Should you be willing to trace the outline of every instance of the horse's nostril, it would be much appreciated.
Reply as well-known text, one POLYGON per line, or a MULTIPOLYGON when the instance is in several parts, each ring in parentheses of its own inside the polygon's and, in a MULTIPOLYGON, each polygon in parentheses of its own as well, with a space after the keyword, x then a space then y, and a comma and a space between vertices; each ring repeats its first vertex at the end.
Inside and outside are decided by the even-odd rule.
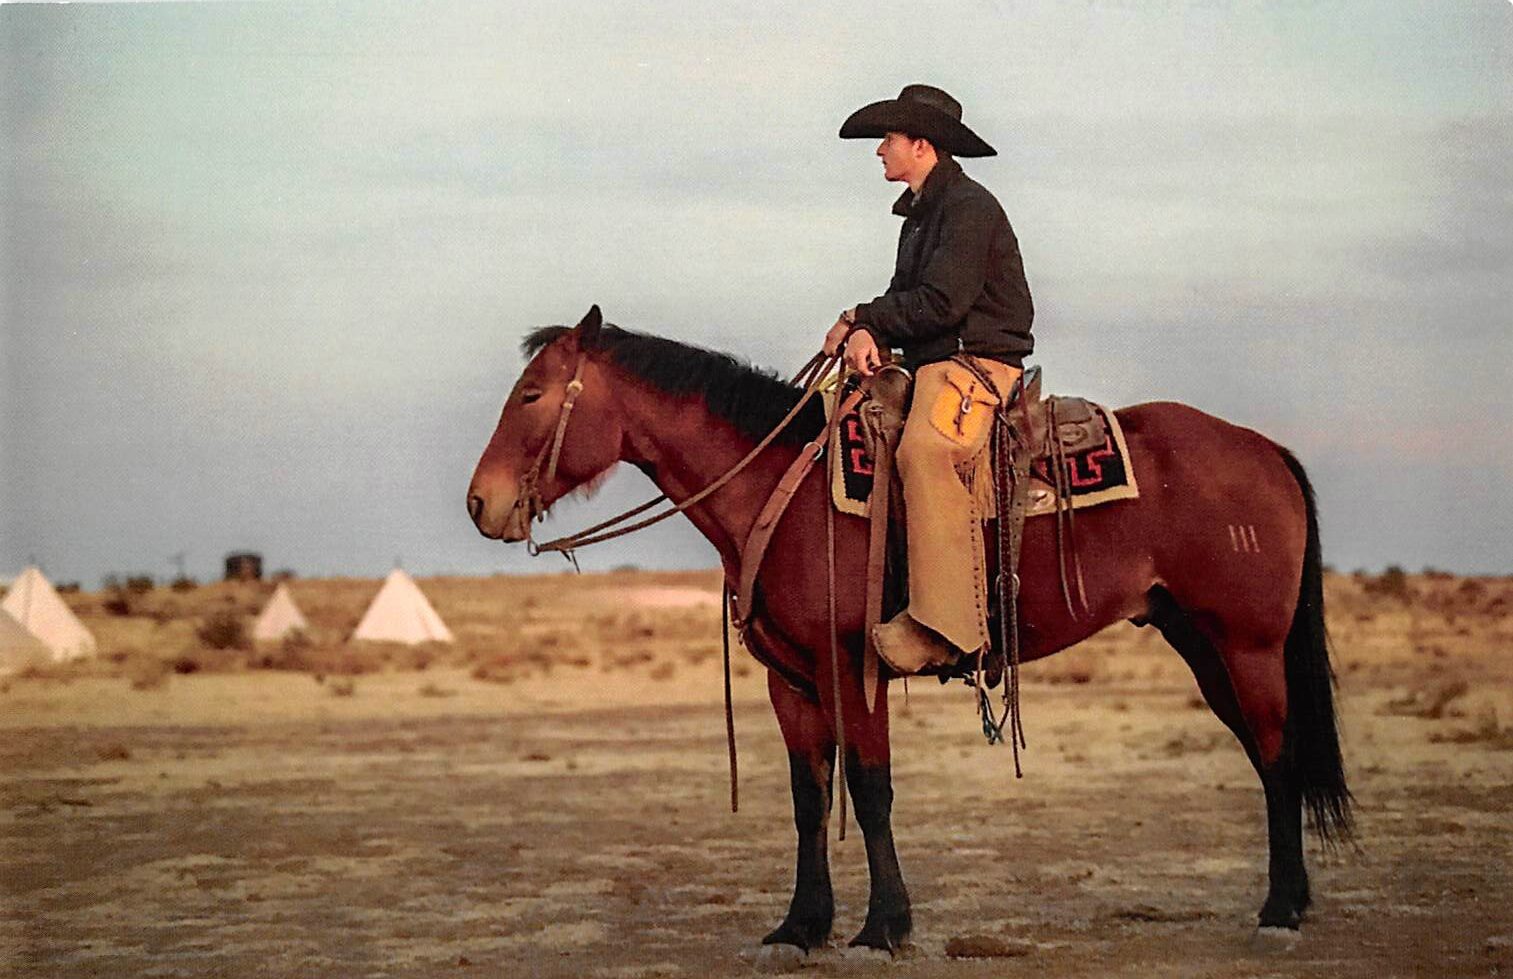
POLYGON ((481 517, 484 507, 484 501, 479 495, 469 495, 468 500, 468 511, 472 520, 476 523, 481 517))

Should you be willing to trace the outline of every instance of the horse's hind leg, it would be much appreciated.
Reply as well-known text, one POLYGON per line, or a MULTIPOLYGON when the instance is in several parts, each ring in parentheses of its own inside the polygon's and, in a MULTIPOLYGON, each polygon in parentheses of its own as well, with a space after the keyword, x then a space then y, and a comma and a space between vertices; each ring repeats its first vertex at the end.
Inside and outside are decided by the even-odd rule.
POLYGON ((1302 795, 1286 746, 1287 693, 1283 650, 1280 643, 1268 649, 1226 649, 1225 662, 1239 708, 1256 746, 1251 759, 1261 777, 1266 797, 1270 854, 1270 890, 1259 916, 1259 926, 1297 929, 1310 899, 1302 844, 1302 795))
POLYGON ((783 922, 763 939, 763 944, 791 944, 807 951, 823 946, 830 936, 834 907, 827 853, 827 827, 831 804, 832 771, 835 757, 834 733, 821 706, 804 698, 775 673, 769 672, 769 693, 789 754, 795 823, 798 839, 794 894, 783 922))
POLYGON ((1213 644, 1165 589, 1152 590, 1150 620, 1190 666, 1207 704, 1239 740, 1261 780, 1266 798, 1269 847, 1269 892, 1258 919, 1261 927, 1297 928, 1310 899, 1302 845, 1302 797, 1283 748, 1287 702, 1283 649, 1232 650, 1223 658, 1213 644))

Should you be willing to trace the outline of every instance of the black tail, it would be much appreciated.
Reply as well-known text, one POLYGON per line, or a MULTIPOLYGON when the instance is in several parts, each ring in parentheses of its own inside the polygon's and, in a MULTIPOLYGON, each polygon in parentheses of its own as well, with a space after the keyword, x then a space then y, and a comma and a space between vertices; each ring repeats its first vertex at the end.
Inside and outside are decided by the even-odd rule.
POLYGON ((1307 534, 1299 599, 1285 646, 1285 669, 1288 705, 1285 739, 1290 768, 1312 817, 1312 824, 1325 844, 1352 837, 1352 798, 1346 784, 1333 697, 1335 678, 1329 659, 1328 638, 1324 614, 1323 569, 1314 491, 1302 465, 1287 449, 1277 448, 1303 493, 1306 508, 1307 534))

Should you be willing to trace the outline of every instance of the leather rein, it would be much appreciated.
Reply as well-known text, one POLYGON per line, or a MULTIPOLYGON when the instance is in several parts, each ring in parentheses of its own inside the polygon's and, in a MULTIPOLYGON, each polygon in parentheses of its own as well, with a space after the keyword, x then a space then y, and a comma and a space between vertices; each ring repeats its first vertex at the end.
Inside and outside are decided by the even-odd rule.
MULTIPOLYGON (((566 385, 563 403, 552 439, 544 443, 532 465, 521 478, 521 489, 513 507, 527 507, 527 550, 532 556, 549 551, 561 553, 577 568, 575 549, 628 535, 686 511, 719 490, 757 458, 782 433, 830 379, 843 359, 844 341, 833 354, 816 353, 789 382, 790 386, 804 386, 800 398, 774 428, 731 468, 685 500, 651 516, 626 524, 669 498, 664 494, 576 533, 538 544, 531 535, 531 526, 546 515, 539 492, 542 479, 553 481, 570 416, 583 386, 582 377, 586 354, 580 350, 572 378, 566 385)), ((732 812, 738 811, 738 773, 732 699, 729 629, 733 605, 738 615, 734 624, 743 631, 750 620, 756 569, 773 530, 799 485, 827 446, 832 427, 861 400, 859 390, 839 405, 820 435, 805 446, 786 472, 761 513, 741 555, 739 595, 733 594, 727 582, 722 608, 725 713, 732 812)), ((845 729, 840 700, 835 585, 834 511, 826 502, 830 652, 838 752, 838 774, 845 785, 845 729)), ((875 652, 868 643, 868 683, 874 683, 877 673, 875 652)), ((840 839, 845 840, 846 794, 840 793, 840 839)))
POLYGON ((521 478, 521 490, 514 507, 527 509, 527 551, 533 556, 545 552, 560 552, 576 566, 575 550, 614 539, 646 528, 685 511, 706 499, 745 469, 786 429, 829 379, 844 355, 838 351, 835 355, 815 354, 789 382, 791 386, 804 385, 804 390, 798 401, 767 435, 731 468, 693 495, 663 511, 624 526, 618 526, 669 500, 665 493, 581 531, 541 543, 536 542, 530 533, 531 525, 545 517, 546 509, 540 498, 540 484, 554 479, 570 415, 583 388, 582 375, 586 354, 579 352, 572 379, 566 385, 564 399, 553 438, 542 446, 533 464, 521 478))

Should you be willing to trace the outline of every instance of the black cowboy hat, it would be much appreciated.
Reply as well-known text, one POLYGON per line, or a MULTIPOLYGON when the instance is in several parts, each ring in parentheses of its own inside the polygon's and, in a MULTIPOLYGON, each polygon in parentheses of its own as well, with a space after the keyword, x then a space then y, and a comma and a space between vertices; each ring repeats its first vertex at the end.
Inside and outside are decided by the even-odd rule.
POLYGON ((841 139, 880 138, 891 132, 903 132, 910 136, 929 140, 937 150, 961 157, 983 157, 996 155, 996 150, 961 122, 961 104, 943 90, 926 85, 912 84, 904 87, 897 98, 871 103, 851 113, 838 132, 841 139))

